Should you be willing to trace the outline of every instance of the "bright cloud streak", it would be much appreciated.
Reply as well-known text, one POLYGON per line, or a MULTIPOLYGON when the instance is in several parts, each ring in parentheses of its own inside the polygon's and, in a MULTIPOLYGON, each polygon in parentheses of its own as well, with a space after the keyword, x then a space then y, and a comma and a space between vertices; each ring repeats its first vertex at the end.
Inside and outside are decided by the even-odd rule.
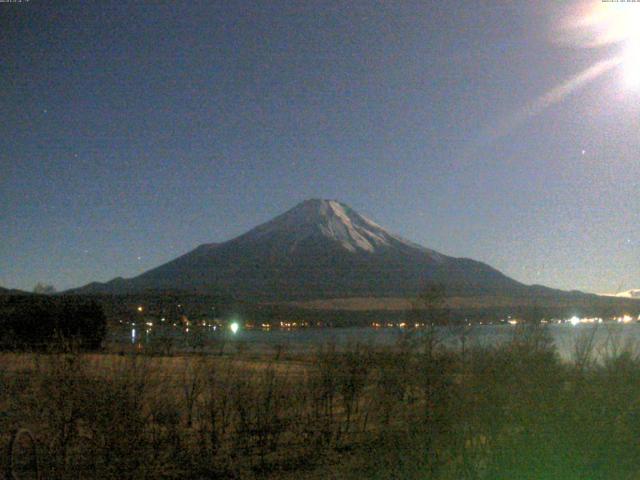
POLYGON ((622 57, 615 57, 617 58, 601 61, 595 64, 548 91, 511 115, 503 119, 498 123, 485 131, 483 136, 483 140, 494 141, 508 134, 530 119, 538 115, 551 106, 560 102, 573 93, 622 63, 622 57))

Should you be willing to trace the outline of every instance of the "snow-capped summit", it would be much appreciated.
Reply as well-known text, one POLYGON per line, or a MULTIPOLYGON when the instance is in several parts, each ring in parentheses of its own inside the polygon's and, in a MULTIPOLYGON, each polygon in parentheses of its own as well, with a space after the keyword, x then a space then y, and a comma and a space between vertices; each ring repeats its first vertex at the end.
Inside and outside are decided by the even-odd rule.
POLYGON ((388 246, 391 239, 390 235, 382 228, 361 216, 344 205, 334 200, 314 200, 303 202, 289 211, 255 230, 254 233, 258 236, 262 236, 279 229, 285 229, 290 231, 297 241, 313 235, 319 233, 331 240, 338 242, 346 249, 353 252, 359 249, 370 252, 374 251, 377 247, 388 246))
POLYGON ((335 200, 312 199, 303 202, 281 215, 266 223, 259 226, 240 238, 244 241, 259 241, 270 235, 286 232, 288 236, 290 250, 292 251, 299 247, 300 242, 319 235, 326 239, 337 243, 350 252, 374 252, 395 247, 419 248, 430 254, 435 258, 439 255, 437 252, 426 249, 389 232, 373 221, 361 215, 346 205, 335 200))

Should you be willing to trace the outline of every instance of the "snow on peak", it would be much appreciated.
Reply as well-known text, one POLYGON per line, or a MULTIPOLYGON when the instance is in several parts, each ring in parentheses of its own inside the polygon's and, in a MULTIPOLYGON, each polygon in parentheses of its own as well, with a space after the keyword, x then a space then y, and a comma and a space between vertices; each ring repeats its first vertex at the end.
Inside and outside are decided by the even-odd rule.
POLYGON ((311 206, 312 210, 317 213, 317 226, 324 236, 338 242, 346 249, 352 252, 360 251, 373 252, 379 249, 389 247, 394 243, 400 243, 408 246, 422 248, 392 234, 376 223, 362 216, 346 205, 334 200, 310 200, 302 203, 299 207, 311 206))
POLYGON ((325 236, 332 238, 341 243, 343 247, 350 251, 355 251, 359 249, 371 252, 375 251, 375 245, 388 245, 388 241, 384 237, 369 230, 363 227, 356 216, 351 217, 343 205, 335 201, 328 201, 328 211, 326 215, 326 221, 319 226, 325 236))
POLYGON ((441 256, 434 252, 390 233, 379 225, 372 221, 362 216, 346 205, 334 200, 312 199, 303 202, 283 214, 251 231, 243 237, 250 240, 256 240, 277 232, 280 235, 284 234, 289 238, 292 250, 296 248, 301 240, 320 234, 326 238, 339 243, 342 247, 351 252, 367 252, 372 253, 382 249, 402 246, 420 249, 431 254, 434 259, 438 260, 441 256))

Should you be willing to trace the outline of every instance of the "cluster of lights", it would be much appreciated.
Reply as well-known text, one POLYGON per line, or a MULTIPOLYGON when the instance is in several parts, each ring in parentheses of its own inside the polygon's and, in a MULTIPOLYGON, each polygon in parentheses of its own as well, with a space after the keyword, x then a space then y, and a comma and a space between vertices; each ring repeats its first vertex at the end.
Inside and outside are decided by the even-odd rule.
POLYGON ((597 317, 592 317, 580 318, 576 316, 574 316, 570 318, 566 321, 569 323, 573 326, 575 326, 579 324, 589 324, 602 323, 604 319, 597 317))
MULTIPOLYGON (((598 324, 603 323, 603 319, 599 317, 588 317, 582 318, 574 316, 565 321, 574 326, 581 324, 598 324)), ((614 322, 626 324, 636 321, 640 321, 640 315, 637 319, 632 316, 624 314, 626 315, 618 317, 613 318, 614 322)))
POLYGON ((309 323, 305 322, 296 322, 298 321, 292 322, 288 322, 280 321, 279 324, 280 328, 287 329, 302 327, 307 327, 309 323))
MULTIPOLYGON (((550 319, 552 320, 543 319, 540 323, 544 324, 555 323, 557 324, 568 323, 574 326, 581 324, 592 324, 603 323, 603 319, 599 317, 582 317, 574 316, 565 320, 559 319, 550 319)), ((390 323, 372 322, 371 327, 376 329, 388 327, 389 328, 407 328, 409 326, 406 322, 396 323, 390 323)), ((626 315, 614 318, 613 320, 619 323, 629 323, 635 321, 640 322, 640 315, 637 319, 629 315, 626 315)), ((513 326, 518 325, 521 321, 510 316, 501 321, 513 326)), ((412 326, 415 328, 425 327, 425 323, 416 323, 412 326)), ((483 325, 482 321, 479 325, 483 325)), ((469 322, 468 325, 472 325, 469 322)))
MULTIPOLYGON (((629 323, 635 320, 634 319, 632 316, 628 315, 623 315, 625 316, 619 317, 615 320, 619 323, 629 323)), ((639 322, 640 320, 640 315, 638 318, 639 322)))
POLYGON ((427 325, 424 323, 416 323, 412 324, 405 322, 396 323, 388 322, 389 323, 372 322, 371 327, 376 329, 381 328, 412 328, 410 327, 417 328, 421 328, 427 325))

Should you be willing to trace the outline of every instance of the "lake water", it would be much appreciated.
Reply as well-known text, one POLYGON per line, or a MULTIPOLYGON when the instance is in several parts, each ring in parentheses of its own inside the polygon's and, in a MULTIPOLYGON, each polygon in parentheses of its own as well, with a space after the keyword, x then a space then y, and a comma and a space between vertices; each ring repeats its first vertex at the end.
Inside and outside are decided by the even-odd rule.
MULTIPOLYGON (((229 331, 220 332, 207 327, 193 328, 188 332, 181 328, 147 329, 138 325, 137 329, 128 327, 111 332, 109 340, 112 344, 151 346, 161 338, 169 339, 175 350, 182 351, 191 350, 194 346, 209 349, 218 349, 224 343, 224 351, 230 352, 240 348, 259 351, 274 351, 281 347, 288 351, 297 353, 311 351, 321 345, 334 344, 340 348, 356 343, 381 346, 393 346, 407 331, 399 328, 383 328, 377 329, 364 327, 344 328, 304 328, 288 330, 275 329, 270 331, 240 329, 234 334, 229 331)), ((562 358, 571 360, 577 340, 593 335, 595 352, 600 355, 609 350, 616 348, 630 348, 640 344, 640 324, 636 323, 623 324, 613 323, 592 325, 550 324, 545 326, 562 358)), ((480 345, 487 346, 508 342, 515 337, 518 328, 511 325, 480 325, 470 329, 466 337, 466 346, 480 345)), ((444 329, 442 333, 445 343, 453 347, 459 346, 459 337, 444 329)))

